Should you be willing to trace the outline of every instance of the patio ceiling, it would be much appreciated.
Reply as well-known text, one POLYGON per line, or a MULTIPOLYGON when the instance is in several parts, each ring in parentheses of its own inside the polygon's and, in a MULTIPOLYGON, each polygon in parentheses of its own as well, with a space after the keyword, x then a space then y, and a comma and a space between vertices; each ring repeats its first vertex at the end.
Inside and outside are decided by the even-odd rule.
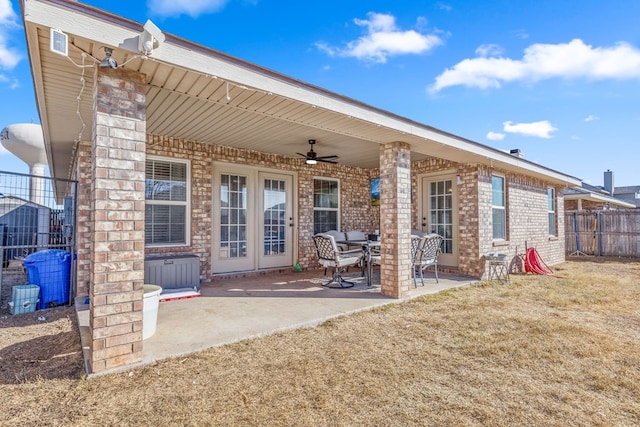
POLYGON ((52 177, 69 178, 76 139, 90 140, 92 129, 92 100, 94 72, 98 62, 105 56, 104 47, 111 47, 120 68, 145 74, 147 86, 147 133, 270 153, 302 159, 296 152, 305 153, 308 149, 307 140, 315 138, 317 155, 338 155, 340 164, 366 168, 378 168, 380 145, 401 140, 410 144, 412 161, 434 156, 462 163, 481 163, 520 172, 524 169, 531 175, 559 184, 578 185, 577 179, 485 146, 375 108, 167 34, 165 42, 147 58, 137 53, 137 37, 142 31, 142 25, 77 2, 62 0, 21 0, 36 94, 52 177), (68 58, 50 50, 50 28, 59 29, 68 35, 68 58))

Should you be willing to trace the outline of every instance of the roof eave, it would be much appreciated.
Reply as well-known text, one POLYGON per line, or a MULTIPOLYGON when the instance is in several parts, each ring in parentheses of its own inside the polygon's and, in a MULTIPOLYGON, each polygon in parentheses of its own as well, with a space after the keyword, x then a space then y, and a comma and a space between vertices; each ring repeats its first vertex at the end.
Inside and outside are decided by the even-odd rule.
MULTIPOLYGON (((246 86, 335 112, 379 126, 394 130, 402 134, 441 144, 452 150, 460 150, 474 156, 474 162, 532 175, 559 186, 573 186, 581 184, 578 178, 562 173, 484 145, 368 105, 233 57, 212 49, 166 33, 165 42, 152 52, 151 59, 190 71, 211 75, 246 86)), ((136 38, 144 28, 141 24, 75 1, 61 0, 43 1, 39 0, 21 1, 26 30, 40 117, 44 119, 46 106, 42 103, 43 89, 37 82, 43 80, 36 74, 41 71, 38 67, 37 35, 33 29, 37 26, 56 28, 102 44, 136 53, 137 45, 136 38)), ((47 146, 49 124, 43 121, 43 129, 47 146)), ((52 149, 48 147, 48 155, 52 149)))

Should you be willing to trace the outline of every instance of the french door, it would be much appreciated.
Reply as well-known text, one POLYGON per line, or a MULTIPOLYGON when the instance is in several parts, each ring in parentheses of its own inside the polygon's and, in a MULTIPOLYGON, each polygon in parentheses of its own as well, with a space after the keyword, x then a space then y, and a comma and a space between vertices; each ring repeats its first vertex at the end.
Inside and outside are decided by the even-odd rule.
POLYGON ((214 167, 213 194, 212 261, 212 273, 220 273, 292 266, 294 261, 293 246, 294 223, 293 218, 293 175, 259 170, 252 168, 220 163, 216 163, 214 167))
POLYGON ((420 222, 423 232, 430 233, 437 233, 443 237, 443 242, 441 248, 442 252, 438 259, 440 264, 453 267, 458 267, 458 195, 455 175, 447 176, 426 176, 422 178, 422 199, 420 217, 420 222))
POLYGON ((293 227, 292 190, 293 181, 292 176, 272 173, 260 172, 258 176, 259 180, 259 204, 258 208, 259 216, 258 220, 259 224, 257 240, 261 242, 258 259, 258 268, 273 268, 293 265, 293 227))

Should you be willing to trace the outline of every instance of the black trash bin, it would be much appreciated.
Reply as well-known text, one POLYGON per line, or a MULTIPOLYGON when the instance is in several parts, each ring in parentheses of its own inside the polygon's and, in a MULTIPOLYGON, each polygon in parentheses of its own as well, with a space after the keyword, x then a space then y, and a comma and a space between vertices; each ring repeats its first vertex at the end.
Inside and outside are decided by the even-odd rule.
POLYGON ((40 286, 40 296, 37 309, 42 309, 65 304, 69 302, 70 277, 71 263, 71 255, 69 251, 56 249, 50 249, 36 252, 29 255, 23 260, 23 264, 26 269, 29 283, 40 286))

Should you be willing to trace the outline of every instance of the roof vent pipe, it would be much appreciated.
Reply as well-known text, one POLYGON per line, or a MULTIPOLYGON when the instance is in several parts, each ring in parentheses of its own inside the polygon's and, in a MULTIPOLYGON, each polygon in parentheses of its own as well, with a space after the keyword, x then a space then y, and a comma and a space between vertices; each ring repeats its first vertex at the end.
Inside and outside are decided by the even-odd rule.
POLYGON ((44 205, 44 180, 40 177, 44 177, 44 173, 47 161, 42 130, 41 125, 30 123, 22 123, 9 125, 4 128, 0 134, 0 139, 3 146, 10 152, 26 163, 29 167, 29 172, 31 176, 29 193, 31 202, 44 205))

